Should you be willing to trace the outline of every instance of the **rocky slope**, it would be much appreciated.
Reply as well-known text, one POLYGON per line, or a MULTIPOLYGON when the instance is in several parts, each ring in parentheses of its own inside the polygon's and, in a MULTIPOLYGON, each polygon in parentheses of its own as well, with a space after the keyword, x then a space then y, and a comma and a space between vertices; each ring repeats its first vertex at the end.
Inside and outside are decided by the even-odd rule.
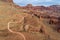
POLYGON ((6 2, 13 3, 13 0, 2 0, 0 1, 6 2))
POLYGON ((60 25, 60 18, 59 18, 60 16, 59 16, 60 14, 59 14, 60 12, 57 11, 55 12, 56 9, 60 11, 58 8, 59 8, 59 6, 56 6, 57 8, 55 9, 55 6, 54 7, 51 6, 51 7, 44 7, 44 6, 33 6, 31 4, 28 4, 27 6, 22 7, 14 4, 12 0, 0 0, 0 40, 23 40, 23 38, 17 34, 15 34, 10 32, 7 27, 8 27, 8 24, 9 22, 18 22, 18 23, 12 23, 10 24, 10 29, 16 32, 20 32, 23 33, 25 36, 26 37, 26 40, 60 40, 60 34, 59 31, 60 29, 59 28, 60 28, 59 24, 60 25), (23 20, 21 21, 21 23, 19 22, 23 18, 23 20), (53 11, 52 8, 53 8, 53 11), (10 4, 10 3, 12 3, 10 4), (56 29, 56 28, 58 28, 56 29), (57 17, 58 16, 58 17, 57 17), (59 22, 59 23, 58 22, 59 22), (58 26, 58 27, 57 27, 58 26), (57 30, 58 29, 58 30, 57 30), (57 37, 56 37, 57 36, 57 37))

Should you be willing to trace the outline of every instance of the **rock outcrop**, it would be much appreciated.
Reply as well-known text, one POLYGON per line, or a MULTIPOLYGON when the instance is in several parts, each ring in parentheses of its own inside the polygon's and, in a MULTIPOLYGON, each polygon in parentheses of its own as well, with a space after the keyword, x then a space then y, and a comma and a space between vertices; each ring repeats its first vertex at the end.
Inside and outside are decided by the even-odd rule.
POLYGON ((2 0, 0 1, 6 2, 13 3, 13 0, 2 0))

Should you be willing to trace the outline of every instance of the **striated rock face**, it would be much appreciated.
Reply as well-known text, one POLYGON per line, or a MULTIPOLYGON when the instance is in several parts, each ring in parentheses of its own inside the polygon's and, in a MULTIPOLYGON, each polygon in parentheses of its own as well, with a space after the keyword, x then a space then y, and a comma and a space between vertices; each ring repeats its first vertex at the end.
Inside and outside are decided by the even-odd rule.
POLYGON ((13 3, 13 0, 2 0, 0 1, 6 2, 13 3))
POLYGON ((50 24, 60 24, 60 18, 58 17, 50 17, 49 25, 50 24))
POLYGON ((52 17, 49 22, 49 24, 51 24, 56 25, 52 28, 55 30, 60 33, 60 17, 56 18, 54 18, 52 17))

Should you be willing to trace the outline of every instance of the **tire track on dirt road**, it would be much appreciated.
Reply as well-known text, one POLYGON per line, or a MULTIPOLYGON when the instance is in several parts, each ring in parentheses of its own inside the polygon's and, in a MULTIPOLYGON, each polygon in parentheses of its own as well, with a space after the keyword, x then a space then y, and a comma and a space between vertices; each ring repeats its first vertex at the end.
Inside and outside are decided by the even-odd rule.
MULTIPOLYGON (((8 22, 8 30, 12 33, 17 34, 23 37, 24 40, 26 40, 26 37, 24 36, 25 35, 20 32, 16 32, 11 30, 9 24, 12 23, 19 23, 17 22, 8 22)), ((19 21, 20 23, 23 19, 24 21, 24 17, 19 21)))

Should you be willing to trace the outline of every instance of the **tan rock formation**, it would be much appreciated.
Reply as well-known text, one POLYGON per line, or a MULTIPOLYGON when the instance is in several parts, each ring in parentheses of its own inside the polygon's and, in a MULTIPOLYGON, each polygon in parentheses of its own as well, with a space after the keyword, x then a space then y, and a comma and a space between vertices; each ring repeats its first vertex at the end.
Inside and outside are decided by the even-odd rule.
POLYGON ((13 0, 2 0, 0 1, 6 2, 13 3, 13 0))

